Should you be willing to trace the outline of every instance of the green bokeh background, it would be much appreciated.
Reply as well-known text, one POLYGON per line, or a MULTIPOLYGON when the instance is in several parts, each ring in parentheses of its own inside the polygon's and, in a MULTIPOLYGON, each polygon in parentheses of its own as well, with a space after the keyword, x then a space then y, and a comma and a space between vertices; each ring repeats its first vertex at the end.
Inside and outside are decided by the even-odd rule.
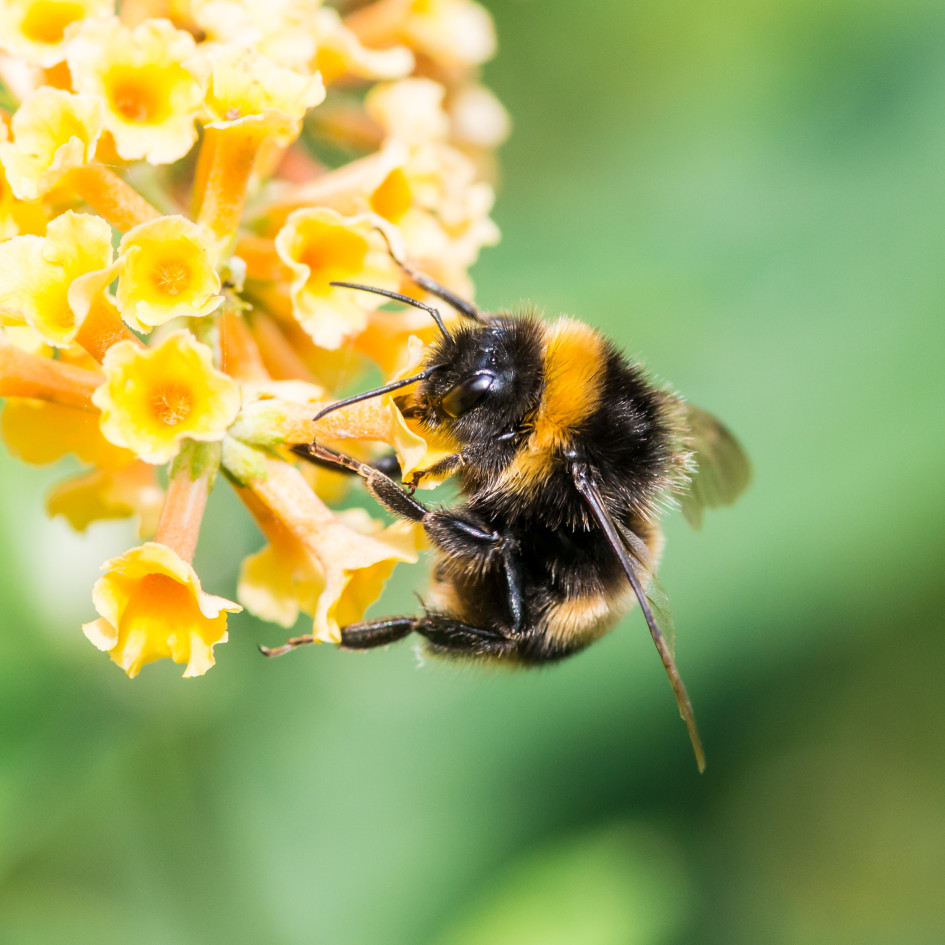
MULTIPOLYGON (((512 111, 517 131, 503 153, 503 185, 495 213, 505 238, 476 268, 480 302, 493 308, 526 298, 598 325, 739 433, 756 464, 753 488, 735 508, 711 514, 699 534, 671 519, 662 578, 673 599, 680 659, 705 739, 710 767, 699 777, 667 683, 638 612, 583 656, 545 673, 488 675, 438 665, 419 668, 410 645, 358 657, 320 647, 274 663, 258 658, 256 641, 279 642, 281 631, 239 616, 207 677, 181 681, 179 666, 154 665, 130 682, 80 635, 99 562, 132 543, 123 525, 98 525, 82 538, 41 516, 43 489, 63 471, 29 469, 2 456, 0 579, 0 939, 4 945, 233 942, 413 945, 742 945, 939 945, 945 938, 945 724, 942 566, 945 250, 945 8, 939 0, 869 0, 494 2, 502 50, 486 77, 512 111)), ((238 560, 262 544, 237 501, 218 488, 196 560, 206 588, 232 597, 238 560)), ((375 613, 413 608, 408 570, 375 613)))

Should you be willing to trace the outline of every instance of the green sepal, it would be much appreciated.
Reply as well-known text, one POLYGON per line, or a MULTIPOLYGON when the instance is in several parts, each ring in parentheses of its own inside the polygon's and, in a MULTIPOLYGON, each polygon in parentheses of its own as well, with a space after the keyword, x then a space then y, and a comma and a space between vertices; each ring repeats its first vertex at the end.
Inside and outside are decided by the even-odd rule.
POLYGON ((267 465, 268 454, 241 441, 232 436, 226 436, 222 444, 222 464, 224 472, 239 485, 246 486, 253 481, 265 480, 268 474, 267 465))
POLYGON ((220 442, 205 443, 185 438, 180 451, 171 464, 168 477, 173 478, 186 473, 193 482, 207 475, 211 489, 220 464, 222 452, 220 442))
POLYGON ((229 430, 229 434, 243 443, 256 447, 271 448, 286 445, 279 431, 284 427, 286 410, 282 402, 275 399, 257 401, 243 406, 238 417, 229 430))

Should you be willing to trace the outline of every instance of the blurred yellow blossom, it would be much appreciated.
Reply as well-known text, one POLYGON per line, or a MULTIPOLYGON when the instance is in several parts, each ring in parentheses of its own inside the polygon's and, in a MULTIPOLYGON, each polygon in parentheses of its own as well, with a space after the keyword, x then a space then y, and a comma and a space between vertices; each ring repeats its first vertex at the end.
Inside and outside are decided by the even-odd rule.
POLYGON ((66 346, 74 340, 81 326, 81 319, 69 303, 69 288, 78 277, 110 265, 112 256, 111 229, 105 221, 95 215, 74 213, 71 209, 49 222, 45 237, 30 235, 16 236, 0 244, 0 324, 29 324, 49 345, 66 346))
POLYGON ((191 0, 189 7, 195 23, 203 30, 210 41, 231 43, 242 48, 251 48, 290 68, 304 69, 316 55, 317 41, 313 26, 319 13, 323 0, 196 0, 191 0))
POLYGON ((62 90, 42 86, 25 100, 10 121, 14 141, 0 144, 0 158, 12 190, 20 200, 33 200, 45 194, 72 168, 89 162, 93 157, 102 126, 102 104, 95 96, 74 95, 62 90))
POLYGON ((0 48, 33 64, 45 67, 53 66, 63 60, 68 37, 67 28, 87 17, 105 16, 113 12, 114 0, 4 0, 0 5, 0 48))
POLYGON ((470 0, 411 0, 402 31, 412 46, 447 67, 458 68, 484 63, 495 54, 496 42, 494 27, 491 17, 484 7, 470 0))
POLYGON ((231 485, 268 543, 242 563, 238 594, 252 611, 285 627, 307 614, 315 639, 338 642, 342 626, 360 620, 397 563, 416 561, 423 530, 414 524, 376 522, 361 510, 334 509, 351 491, 352 479, 305 462, 290 447, 320 439, 363 459, 393 451, 406 482, 452 447, 402 415, 394 395, 365 400, 313 419, 365 370, 399 378, 414 374, 437 330, 427 315, 412 309, 392 313, 379 296, 329 285, 340 280, 422 295, 397 260, 407 260, 464 295, 472 292, 468 269, 481 247, 495 241, 488 160, 507 129, 502 108, 480 83, 478 68, 495 47, 490 15, 474 0, 366 0, 342 5, 312 0, 8 0, 0 5, 0 60, 5 96, 0 124, 0 432, 10 452, 27 463, 56 463, 68 454, 83 464, 49 489, 45 509, 82 532, 100 520, 137 518, 142 545, 109 560, 92 596, 99 618, 84 625, 86 635, 130 675, 162 657, 186 664, 186 675, 200 675, 213 664, 213 647, 227 638, 226 616, 240 605, 203 592, 192 563, 210 493, 218 482, 231 485))
POLYGON ((51 463, 71 453, 86 463, 111 471, 127 466, 135 460, 134 453, 113 444, 103 436, 96 414, 90 411, 29 398, 12 398, 4 405, 0 420, 0 431, 10 452, 26 462, 33 464, 51 463))
POLYGON ((265 56, 235 45, 219 44, 205 49, 186 62, 185 66, 206 89, 205 102, 211 125, 265 120, 270 112, 278 112, 278 119, 288 119, 297 123, 308 109, 320 103, 325 98, 325 90, 319 74, 307 75, 282 66, 265 56))
POLYGON ((92 522, 110 519, 120 519, 135 515, 139 518, 138 532, 141 537, 154 536, 164 501, 164 491, 157 482, 155 466, 136 460, 119 469, 101 468, 66 479, 53 487, 47 496, 46 509, 50 516, 62 515, 76 531, 84 532, 92 522))
POLYGON ((450 120, 443 107, 446 91, 442 84, 427 78, 410 78, 394 82, 378 84, 367 95, 365 105, 366 111, 388 134, 412 146, 427 144, 446 140, 450 130, 450 120))
POLYGON ((345 26, 337 11, 329 7, 322 7, 318 11, 315 18, 317 43, 315 62, 326 83, 348 76, 370 79, 394 79, 410 74, 415 64, 414 56, 406 46, 394 45, 383 48, 370 48, 361 43, 356 34, 345 26))
POLYGON ((93 394, 92 401, 102 412, 101 429, 108 440, 135 453, 146 462, 157 464, 169 462, 177 453, 183 438, 207 442, 221 440, 238 413, 240 398, 238 386, 232 378, 213 368, 211 348, 196 341, 189 332, 182 330, 171 334, 155 347, 141 349, 127 340, 110 347, 103 364, 106 380, 93 394))
POLYGON ((237 613, 243 608, 230 600, 203 593, 198 575, 191 566, 162 543, 148 542, 104 563, 105 575, 97 581, 93 590, 93 603, 100 618, 84 625, 83 630, 91 642, 109 655, 131 678, 146 664, 164 657, 186 665, 184 677, 201 676, 214 664, 213 647, 227 640, 227 613, 237 613))
POLYGON ((389 255, 383 239, 377 231, 387 222, 371 213, 345 217, 333 210, 324 208, 294 210, 276 238, 275 244, 278 255, 294 274, 291 289, 294 315, 316 344, 327 349, 339 348, 345 340, 363 331, 367 321, 367 313, 383 304, 382 297, 331 286, 332 281, 350 281, 393 290, 399 285, 400 276, 389 255))
POLYGON ((168 20, 149 20, 130 30, 117 19, 85 20, 67 46, 67 59, 75 90, 98 98, 104 105, 103 126, 112 134, 117 155, 126 160, 143 158, 152 163, 169 163, 185 155, 197 139, 195 122, 202 109, 203 97, 199 84, 181 64, 197 50, 191 33, 177 29, 168 20))
POLYGON ((421 259, 433 259, 457 269, 468 267, 475 261, 482 246, 495 244, 499 237, 498 229, 489 216, 494 199, 493 189, 486 181, 479 180, 476 165, 447 141, 453 125, 444 107, 446 88, 426 78, 411 78, 375 86, 365 99, 365 109, 388 134, 388 152, 399 147, 402 157, 370 198, 372 209, 398 225, 411 255, 421 259))
POLYGON ((359 9, 345 20, 368 46, 394 40, 406 44, 444 68, 460 70, 481 64, 493 56, 496 48, 494 24, 486 9, 472 0, 382 0, 359 9))

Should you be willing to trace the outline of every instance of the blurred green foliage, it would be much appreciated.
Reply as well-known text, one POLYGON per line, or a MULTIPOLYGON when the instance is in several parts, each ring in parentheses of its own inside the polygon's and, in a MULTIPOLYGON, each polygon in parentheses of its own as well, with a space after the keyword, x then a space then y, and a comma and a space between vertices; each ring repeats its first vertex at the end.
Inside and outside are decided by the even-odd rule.
MULTIPOLYGON (((491 676, 437 665, 419 669, 409 645, 359 657, 322 648, 269 664, 257 657, 256 641, 279 642, 282 633, 241 616, 207 677, 181 681, 179 666, 155 665, 131 682, 80 636, 98 563, 131 542, 122 526, 98 525, 82 538, 41 517, 41 489, 62 471, 30 470, 2 456, 0 699, 0 939, 5 943, 318 943, 582 945, 939 945, 942 935, 945 635, 942 616, 943 304, 945 300, 945 7, 933 0, 748 2, 493 2, 503 51, 486 75, 515 118, 496 214, 505 238, 477 267, 480 301, 493 308, 527 298, 599 325, 739 433, 757 467, 753 489, 735 508, 712 514, 698 535, 671 520, 663 580, 674 600, 681 663, 707 744, 709 771, 699 778, 667 684, 638 613, 584 656, 548 672, 491 676)), ((214 494, 196 565, 210 592, 232 595, 238 558, 261 545, 240 506, 222 488, 214 494)), ((376 612, 413 609, 410 573, 405 571, 376 612)))

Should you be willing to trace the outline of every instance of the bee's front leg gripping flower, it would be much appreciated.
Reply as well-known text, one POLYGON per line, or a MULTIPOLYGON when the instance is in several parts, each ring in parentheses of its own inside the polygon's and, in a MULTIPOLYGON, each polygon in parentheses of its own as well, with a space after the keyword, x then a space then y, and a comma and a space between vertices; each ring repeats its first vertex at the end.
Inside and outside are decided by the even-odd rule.
POLYGON ((368 606, 376 599, 398 561, 416 562, 420 533, 414 525, 401 522, 372 533, 353 528, 336 518, 312 491, 297 470, 277 460, 268 461, 266 477, 237 490, 271 544, 244 562, 239 585, 240 598, 252 613, 287 627, 292 626, 300 611, 313 616, 313 637, 324 641, 339 642, 341 626, 360 620, 368 606))

